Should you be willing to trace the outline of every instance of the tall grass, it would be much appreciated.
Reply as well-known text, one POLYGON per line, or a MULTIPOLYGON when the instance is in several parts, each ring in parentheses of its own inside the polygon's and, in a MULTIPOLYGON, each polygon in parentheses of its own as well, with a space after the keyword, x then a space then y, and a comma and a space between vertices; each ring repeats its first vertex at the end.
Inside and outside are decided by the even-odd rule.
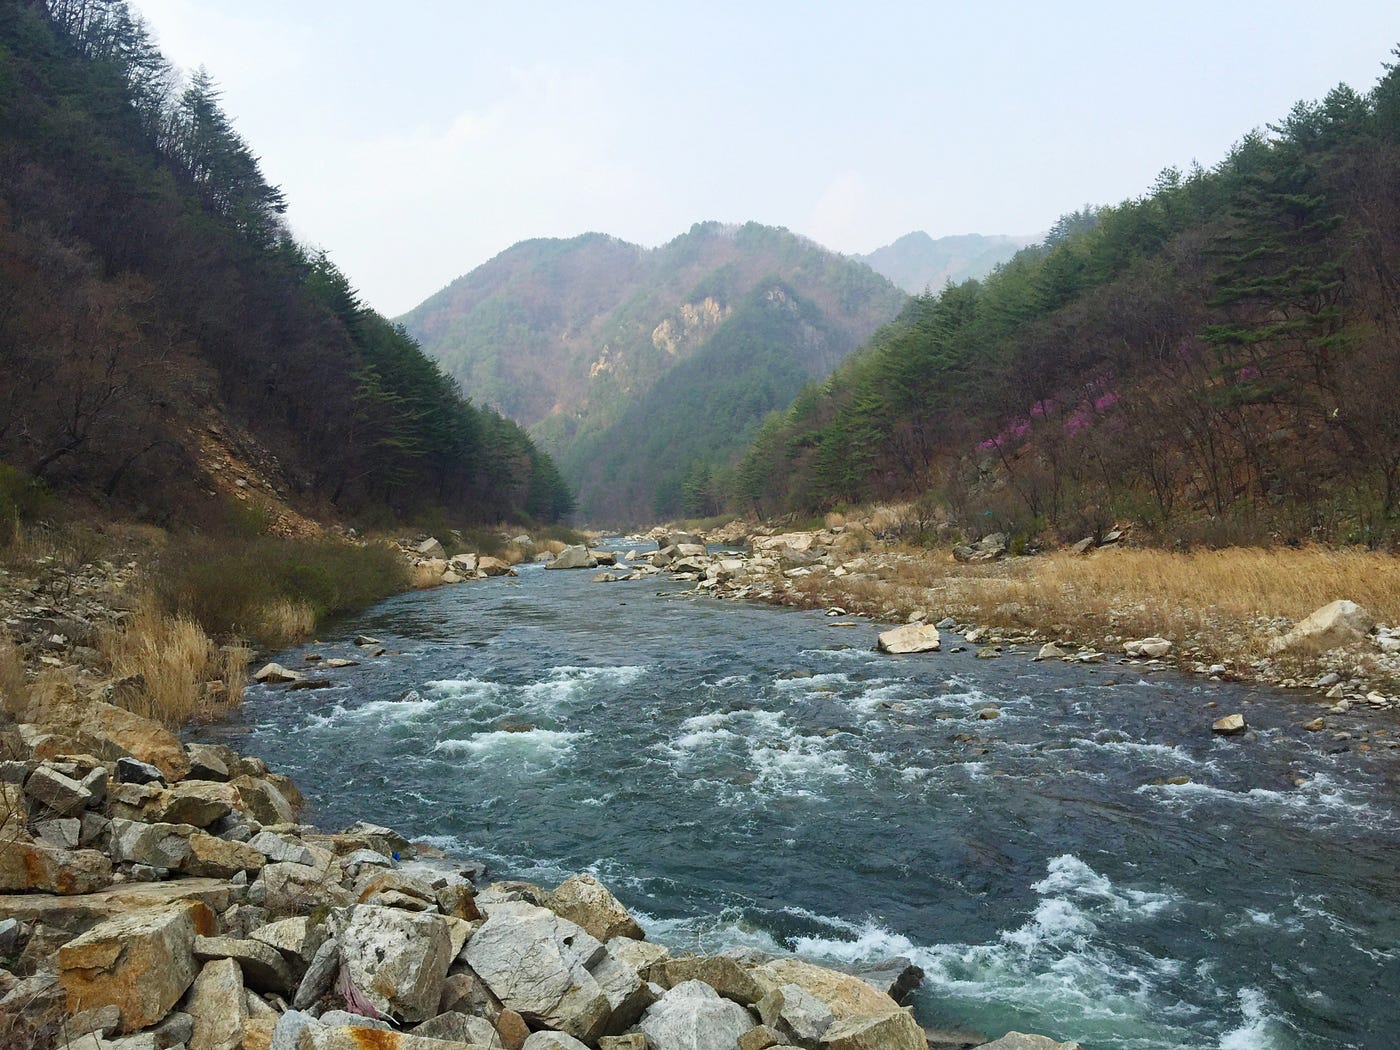
POLYGON ((211 718, 241 704, 249 652, 235 645, 220 650, 198 624, 186 617, 166 615, 148 601, 121 627, 104 632, 100 644, 115 677, 139 676, 139 687, 118 693, 118 702, 131 711, 174 727, 192 720, 211 718))
POLYGON ((0 634, 0 710, 16 716, 26 707, 28 690, 22 653, 7 635, 0 634))
POLYGON ((1160 635, 1194 649, 1202 658, 1243 665, 1263 655, 1279 628, 1340 597, 1356 601, 1381 623, 1400 623, 1400 559, 1376 552, 1353 549, 1232 548, 1181 553, 1142 549, 1103 549, 1086 557, 1066 553, 967 566, 928 552, 898 551, 879 563, 878 578, 866 575, 834 585, 809 577, 801 587, 810 601, 844 598, 851 608, 879 616, 902 618, 918 608, 934 619, 947 615, 968 622, 1013 629, 1029 629, 1086 642, 1160 635))
POLYGON ((247 538, 186 538, 172 541, 157 563, 155 592, 163 612, 195 621, 211 636, 247 638, 263 646, 278 647, 308 636, 325 617, 361 608, 408 588, 408 568, 403 558, 386 546, 352 544, 334 540, 310 540, 262 536, 247 538))

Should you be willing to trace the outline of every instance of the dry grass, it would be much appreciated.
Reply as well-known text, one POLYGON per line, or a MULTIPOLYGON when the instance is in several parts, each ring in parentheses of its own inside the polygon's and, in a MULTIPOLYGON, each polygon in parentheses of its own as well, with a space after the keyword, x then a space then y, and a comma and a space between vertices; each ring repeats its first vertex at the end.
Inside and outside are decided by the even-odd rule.
POLYGON ((28 688, 23 657, 18 647, 14 645, 9 637, 0 634, 0 709, 12 714, 17 714, 24 709, 27 703, 28 688))
POLYGON ((253 631, 257 638, 270 648, 283 648, 310 637, 316 627, 316 616, 314 610, 308 603, 279 597, 261 608, 253 631))
POLYGON ((121 699, 123 705, 136 713, 172 726, 216 716, 222 710, 240 705, 246 674, 246 650, 234 647, 222 652, 192 619, 161 614, 152 602, 145 602, 122 629, 105 632, 100 643, 115 677, 140 675, 144 686, 121 699))
POLYGON ((877 579, 863 578, 835 583, 807 584, 809 600, 844 600, 850 608, 885 618, 902 618, 918 608, 934 619, 947 615, 966 622, 1024 630, 1086 643, 1110 644, 1123 639, 1159 634, 1196 651, 1201 658, 1244 666, 1265 653, 1269 639, 1288 621, 1295 621, 1333 600, 1345 597, 1362 605, 1381 623, 1400 623, 1400 558, 1363 550, 1234 548, 1186 553, 1131 549, 1101 550, 1087 557, 1064 553, 976 565, 955 564, 942 552, 901 550, 882 560, 877 579))

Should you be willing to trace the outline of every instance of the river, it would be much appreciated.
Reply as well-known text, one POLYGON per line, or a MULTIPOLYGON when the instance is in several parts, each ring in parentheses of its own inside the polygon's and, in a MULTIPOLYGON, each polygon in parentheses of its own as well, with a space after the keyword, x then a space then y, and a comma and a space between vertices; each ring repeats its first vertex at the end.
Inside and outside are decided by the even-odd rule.
POLYGON ((331 671, 332 689, 294 692, 255 686, 231 721, 206 732, 293 776, 311 802, 310 821, 332 828, 365 818, 489 864, 491 876, 525 878, 551 886, 574 871, 593 871, 638 915, 652 940, 707 953, 742 944, 837 963, 906 955, 928 971, 912 1005, 927 1026, 1039 1031, 1098 1050, 1400 1047, 1400 820, 1394 755, 1348 751, 1330 735, 1300 729, 1318 710, 1297 696, 1113 664, 1033 663, 1026 654, 977 661, 971 652, 892 657, 870 651, 878 624, 838 627, 823 614, 690 597, 662 579, 596 585, 590 572, 525 567, 517 580, 499 579, 399 596, 278 660, 299 667, 305 652, 362 659, 360 666, 331 671), (1238 709, 1253 727, 1247 738, 1213 738, 1210 721, 1238 709), (389 654, 369 660, 352 643, 360 631, 382 640, 389 654), (1001 717, 979 720, 975 712, 994 701, 1001 717))

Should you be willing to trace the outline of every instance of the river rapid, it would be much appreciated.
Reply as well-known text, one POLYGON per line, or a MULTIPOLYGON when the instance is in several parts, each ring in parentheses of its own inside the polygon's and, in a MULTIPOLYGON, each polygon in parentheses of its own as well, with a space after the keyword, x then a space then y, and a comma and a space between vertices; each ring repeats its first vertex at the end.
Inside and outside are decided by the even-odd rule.
POLYGON ((332 689, 293 692, 254 686, 232 721, 203 731, 293 776, 312 805, 308 819, 331 828, 366 819, 489 864, 491 878, 520 877, 551 886, 574 871, 594 871, 640 918, 650 939, 708 954, 741 944, 840 964, 905 954, 928 972, 914 1009, 926 1026, 1038 1031, 1097 1050, 1400 1047, 1400 798, 1393 755, 1348 753, 1330 735, 1300 729, 1319 710, 1299 697, 1113 664, 1031 663, 1030 653, 976 661, 972 652, 893 657, 871 651, 878 624, 838 627, 824 614, 694 598, 660 580, 595 584, 591 572, 522 567, 519 576, 399 596, 328 632, 320 643, 276 657, 294 668, 308 652, 362 659, 360 666, 330 671, 332 689), (1253 727, 1247 738, 1213 738, 1210 721, 1238 709, 1253 727), (352 645, 356 632, 378 637, 390 652, 370 660, 352 645), (979 720, 975 712, 994 701, 1001 717, 979 720))

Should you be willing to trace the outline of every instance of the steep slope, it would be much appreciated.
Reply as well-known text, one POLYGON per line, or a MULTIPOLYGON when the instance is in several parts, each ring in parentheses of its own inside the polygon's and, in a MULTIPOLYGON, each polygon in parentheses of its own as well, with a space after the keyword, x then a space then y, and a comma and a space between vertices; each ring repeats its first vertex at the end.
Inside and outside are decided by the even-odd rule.
POLYGON ((975 530, 1030 534, 1048 528, 1075 540, 1126 520, 1171 541, 1400 543, 1400 255, 1400 65, 1392 67, 1366 96, 1342 85, 1316 103, 1300 103, 1268 134, 1250 133, 1214 171, 1165 172, 1143 198, 1065 216, 1041 245, 1026 249, 988 278, 917 298, 821 388, 808 391, 785 416, 768 423, 736 475, 729 497, 737 509, 816 508, 932 492, 975 530))
POLYGON ((558 517, 570 502, 553 466, 515 423, 473 406, 410 339, 360 303, 347 280, 324 255, 301 248, 282 223, 283 199, 219 107, 217 88, 203 71, 185 81, 160 56, 142 26, 119 0, 0 5, 0 466, 73 498, 163 522, 218 525, 231 509, 226 456, 211 453, 209 445, 235 443, 262 464, 257 481, 307 513, 379 521, 389 516, 440 510, 461 518, 558 517))
POLYGON ((950 281, 955 284, 971 279, 981 279, 991 273, 996 266, 1009 260, 1029 240, 1007 236, 974 234, 945 236, 935 239, 923 231, 914 231, 868 254, 854 256, 910 294, 939 290, 950 281))
MULTIPOLYGON (((751 223, 738 227, 704 222, 659 248, 647 250, 600 234, 520 243, 437 293, 401 319, 407 331, 465 388, 528 427, 535 439, 558 458, 565 477, 581 485, 579 506, 587 516, 617 521, 650 516, 661 477, 651 462, 637 462, 638 476, 623 487, 603 484, 592 458, 613 456, 637 437, 633 423, 611 430, 671 371, 702 352, 757 290, 777 288, 815 314, 823 337, 794 343, 788 363, 809 378, 823 376, 900 308, 906 296, 866 266, 832 253, 787 231, 751 223)), ((723 376, 694 376, 689 399, 674 403, 677 427, 695 436, 711 425, 688 405, 706 401, 706 384, 723 376)), ((727 446, 706 436, 699 441, 719 461, 739 446, 733 433, 727 446)), ((774 338, 789 339, 793 332, 773 328, 774 338)), ((791 387, 784 376, 774 389, 791 387)))

